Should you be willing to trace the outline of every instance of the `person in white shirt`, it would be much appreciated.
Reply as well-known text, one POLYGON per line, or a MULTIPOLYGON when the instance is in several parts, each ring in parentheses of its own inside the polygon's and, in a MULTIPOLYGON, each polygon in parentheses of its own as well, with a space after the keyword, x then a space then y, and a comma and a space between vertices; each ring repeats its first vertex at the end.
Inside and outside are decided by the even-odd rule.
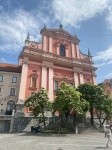
POLYGON ((106 136, 108 140, 107 141, 106 147, 108 147, 110 141, 112 145, 111 133, 110 127, 111 126, 107 127, 106 136))

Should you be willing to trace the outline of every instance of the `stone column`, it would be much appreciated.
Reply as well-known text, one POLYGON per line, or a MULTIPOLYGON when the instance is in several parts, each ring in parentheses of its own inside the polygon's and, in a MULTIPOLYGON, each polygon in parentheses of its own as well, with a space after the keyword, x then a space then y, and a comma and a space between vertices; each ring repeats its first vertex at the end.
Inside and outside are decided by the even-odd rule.
POLYGON ((52 52, 52 37, 49 37, 49 52, 52 52))
POLYGON ((72 58, 75 58, 75 54, 74 43, 71 43, 72 49, 72 58))
POLYGON ((80 58, 79 53, 79 49, 78 45, 76 45, 77 57, 78 60, 80 58))
POLYGON ((50 101, 53 101, 53 68, 49 68, 49 97, 50 101))
POLYGON ((43 51, 46 51, 46 38, 48 37, 44 36, 43 37, 43 51))
POLYGON ((19 97, 19 101, 24 101, 25 97, 26 86, 27 78, 28 67, 28 63, 26 63, 24 62, 22 66, 21 79, 20 84, 19 97))
POLYGON ((42 74, 41 83, 41 87, 45 88, 46 90, 47 88, 47 68, 44 66, 42 66, 42 74))
POLYGON ((79 85, 78 74, 77 72, 74 72, 74 77, 75 87, 77 87, 79 85))
POLYGON ((66 49, 66 57, 68 57, 68 49, 66 49))
POLYGON ((80 80, 80 84, 83 84, 84 82, 84 78, 82 73, 80 73, 79 76, 80 80))
POLYGON ((59 50, 59 46, 57 46, 57 55, 60 55, 59 50))
POLYGON ((96 85, 97 85, 96 79, 96 75, 93 75, 93 84, 96 85))

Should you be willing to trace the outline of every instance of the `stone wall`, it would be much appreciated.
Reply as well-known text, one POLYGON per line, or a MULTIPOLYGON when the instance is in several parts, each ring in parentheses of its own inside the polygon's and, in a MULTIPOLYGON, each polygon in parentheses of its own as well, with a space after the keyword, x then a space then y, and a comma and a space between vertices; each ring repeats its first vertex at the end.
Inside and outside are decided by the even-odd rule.
MULTIPOLYGON (((33 117, 23 117, 25 116, 21 117, 15 117, 14 115, 13 121, 13 125, 12 129, 13 127, 12 132, 31 132, 31 126, 35 125, 39 125, 38 124, 42 127, 43 127, 43 123, 39 123, 40 117, 35 118, 33 117)), ((50 123, 49 122, 49 118, 46 119, 46 124, 50 123)))

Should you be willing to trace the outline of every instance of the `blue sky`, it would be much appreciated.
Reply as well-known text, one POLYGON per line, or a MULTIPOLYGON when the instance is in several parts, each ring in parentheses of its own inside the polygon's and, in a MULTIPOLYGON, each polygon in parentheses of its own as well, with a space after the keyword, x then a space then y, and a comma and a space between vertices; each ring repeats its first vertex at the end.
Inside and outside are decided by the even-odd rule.
POLYGON ((34 41, 41 41, 40 29, 46 24, 47 28, 58 28, 61 21, 62 25, 63 23, 63 28, 67 31, 71 33, 72 35, 76 34, 79 39, 81 40, 79 45, 80 49, 83 53, 87 54, 89 48, 93 57, 94 62, 96 67, 98 67, 97 74, 97 83, 101 83, 105 79, 112 78, 112 20, 112 5, 111 0, 85 0, 87 1, 81 0, 0 0, 0 62, 11 63, 18 64, 18 57, 24 45, 24 41, 27 35, 28 31, 30 32, 30 39, 34 41))

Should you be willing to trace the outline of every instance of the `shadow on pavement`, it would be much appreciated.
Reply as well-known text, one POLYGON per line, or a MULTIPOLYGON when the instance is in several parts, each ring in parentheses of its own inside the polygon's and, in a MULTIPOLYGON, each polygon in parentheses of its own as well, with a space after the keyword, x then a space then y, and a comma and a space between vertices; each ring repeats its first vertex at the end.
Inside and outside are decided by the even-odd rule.
POLYGON ((108 147, 102 147, 104 146, 100 147, 96 147, 95 149, 112 149, 112 148, 108 147))
POLYGON ((46 133, 23 133, 18 136, 37 136, 48 137, 52 136, 50 137, 66 137, 68 135, 64 134, 60 134, 46 133))

